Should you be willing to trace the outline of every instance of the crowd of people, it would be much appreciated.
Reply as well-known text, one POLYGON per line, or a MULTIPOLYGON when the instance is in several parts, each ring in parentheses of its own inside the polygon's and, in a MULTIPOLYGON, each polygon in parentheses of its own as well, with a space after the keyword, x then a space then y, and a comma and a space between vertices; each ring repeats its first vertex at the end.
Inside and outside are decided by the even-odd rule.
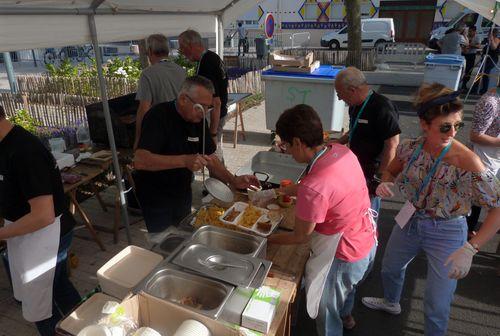
MULTIPOLYGON (((350 66, 339 73, 334 83, 336 93, 349 107, 349 130, 338 139, 325 143, 322 124, 317 112, 309 105, 297 105, 283 112, 275 126, 280 148, 298 162, 308 165, 300 182, 269 192, 257 192, 254 199, 262 201, 280 194, 296 197, 294 232, 274 233, 268 239, 268 244, 299 244, 310 241, 311 254, 306 266, 304 281, 307 298, 307 311, 316 321, 318 335, 342 335, 344 329, 352 329, 357 325, 352 313, 357 288, 371 272, 378 247, 377 219, 382 198, 391 198, 398 189, 406 201, 397 216, 382 260, 383 297, 364 297, 361 302, 367 307, 395 314, 401 313, 400 301, 407 267, 419 252, 426 253, 428 269, 424 302, 425 336, 446 335, 452 299, 458 280, 466 276, 470 269, 473 257, 500 229, 500 204, 499 159, 500 143, 499 92, 497 87, 485 93, 475 108, 471 134, 472 150, 454 138, 463 126, 463 105, 458 93, 439 84, 422 84, 416 96, 415 104, 422 136, 400 142, 401 131, 397 108, 389 99, 373 90, 360 70, 350 66), (481 208, 488 212, 480 227, 478 220, 481 208)), ((176 224, 191 212, 193 172, 207 168, 212 176, 236 189, 243 189, 260 184, 254 175, 235 176, 225 168, 222 150, 222 130, 227 112, 228 80, 223 60, 203 45, 200 33, 188 29, 179 36, 179 51, 187 58, 198 63, 195 76, 188 77, 182 68, 168 60, 169 51, 166 37, 156 34, 147 38, 147 51, 151 66, 144 70, 139 81, 136 99, 140 101, 138 110, 134 162, 134 183, 148 232, 158 233, 176 224)), ((0 229, 0 240, 7 240, 8 250, 7 263, 16 299, 21 301, 25 320, 35 322, 41 335, 53 335, 55 323, 80 301, 80 296, 68 279, 66 261, 74 224, 65 199, 60 174, 50 153, 35 136, 8 121, 0 105, 0 217, 5 223, 0 229)))

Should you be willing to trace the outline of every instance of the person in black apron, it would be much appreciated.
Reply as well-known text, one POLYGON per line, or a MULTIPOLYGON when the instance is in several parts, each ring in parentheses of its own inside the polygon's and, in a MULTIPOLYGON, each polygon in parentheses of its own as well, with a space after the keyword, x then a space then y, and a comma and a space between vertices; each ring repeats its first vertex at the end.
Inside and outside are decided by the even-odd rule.
POLYGON ((0 228, 0 240, 6 240, 8 252, 8 271, 10 275, 15 298, 22 303, 23 316, 27 321, 34 322, 41 335, 53 335, 55 326, 61 317, 71 311, 80 302, 80 296, 68 278, 66 267, 68 250, 71 242, 73 223, 67 210, 61 177, 54 158, 36 136, 6 120, 3 108, 0 105, 0 217, 4 222, 4 226, 0 228))

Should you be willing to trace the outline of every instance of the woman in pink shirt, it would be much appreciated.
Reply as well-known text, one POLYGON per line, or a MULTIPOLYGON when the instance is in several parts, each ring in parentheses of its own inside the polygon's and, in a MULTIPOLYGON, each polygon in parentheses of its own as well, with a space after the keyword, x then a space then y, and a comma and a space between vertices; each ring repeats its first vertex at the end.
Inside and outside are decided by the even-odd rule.
POLYGON ((353 328, 355 323, 351 315, 354 301, 355 288, 364 279, 371 268, 376 250, 376 226, 371 214, 368 192, 363 172, 356 157, 347 147, 337 144, 324 146, 322 124, 314 109, 306 105, 298 105, 283 112, 276 125, 276 131, 282 141, 282 145, 297 162, 308 163, 307 174, 298 184, 281 189, 280 192, 297 197, 295 213, 295 227, 293 232, 272 234, 267 242, 278 244, 299 244, 311 241, 311 255, 306 267, 305 277, 307 298, 307 309, 310 316, 316 319, 318 335, 343 335, 343 326, 353 328))

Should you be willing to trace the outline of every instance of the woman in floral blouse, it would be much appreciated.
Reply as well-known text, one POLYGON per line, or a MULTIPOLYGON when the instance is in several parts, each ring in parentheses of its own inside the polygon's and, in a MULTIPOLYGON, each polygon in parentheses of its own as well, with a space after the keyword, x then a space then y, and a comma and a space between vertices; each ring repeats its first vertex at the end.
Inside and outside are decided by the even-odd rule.
POLYGON ((405 276, 406 267, 422 249, 426 254, 428 266, 424 303, 425 319, 425 336, 446 335, 451 303, 458 279, 465 277, 470 269, 473 255, 500 229, 500 183, 490 170, 486 169, 478 156, 461 143, 454 139, 459 129, 463 127, 462 116, 463 105, 458 96, 458 92, 454 92, 440 84, 423 84, 417 95, 416 104, 421 127, 424 135, 418 139, 408 140, 399 145, 396 156, 383 176, 383 181, 377 189, 377 194, 382 197, 392 197, 395 183, 407 201, 395 219, 397 223, 394 227, 386 248, 381 271, 384 290, 384 298, 365 297, 362 301, 369 308, 381 310, 398 315, 401 311, 399 303, 405 276), (472 202, 490 210, 479 232, 467 242, 467 227, 465 217, 470 211, 472 202))
MULTIPOLYGON (((489 169, 500 179, 500 98, 499 96, 500 88, 498 87, 489 90, 486 94, 483 95, 476 105, 473 112, 472 125, 470 135, 470 139, 473 144, 473 150, 480 158, 485 166, 489 169)), ((476 228, 481 210, 481 207, 474 205, 470 214, 467 218, 468 227, 471 234, 476 228)))

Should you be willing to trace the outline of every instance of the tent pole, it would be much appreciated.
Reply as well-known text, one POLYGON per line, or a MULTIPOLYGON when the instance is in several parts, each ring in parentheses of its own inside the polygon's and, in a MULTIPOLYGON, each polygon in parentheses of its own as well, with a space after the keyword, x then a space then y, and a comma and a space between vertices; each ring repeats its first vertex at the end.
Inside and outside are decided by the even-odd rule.
POLYGON ((16 80, 10 54, 10 52, 3 52, 3 58, 7 74, 8 80, 10 87, 11 93, 14 94, 17 92, 16 80))
POLYGON ((115 141, 112 125, 108 101, 105 79, 103 75, 102 66, 101 50, 99 48, 94 14, 88 16, 91 36, 96 58, 96 66, 97 70, 104 114, 109 142, 111 148, 113 163, 120 200, 120 204, 122 213, 122 219, 126 232, 128 244, 132 244, 129 225, 129 220, 123 183, 121 171, 115 141))
POLYGON ((222 15, 217 15, 215 19, 216 25, 216 49, 217 53, 222 60, 224 56, 224 29, 222 19, 222 15))

